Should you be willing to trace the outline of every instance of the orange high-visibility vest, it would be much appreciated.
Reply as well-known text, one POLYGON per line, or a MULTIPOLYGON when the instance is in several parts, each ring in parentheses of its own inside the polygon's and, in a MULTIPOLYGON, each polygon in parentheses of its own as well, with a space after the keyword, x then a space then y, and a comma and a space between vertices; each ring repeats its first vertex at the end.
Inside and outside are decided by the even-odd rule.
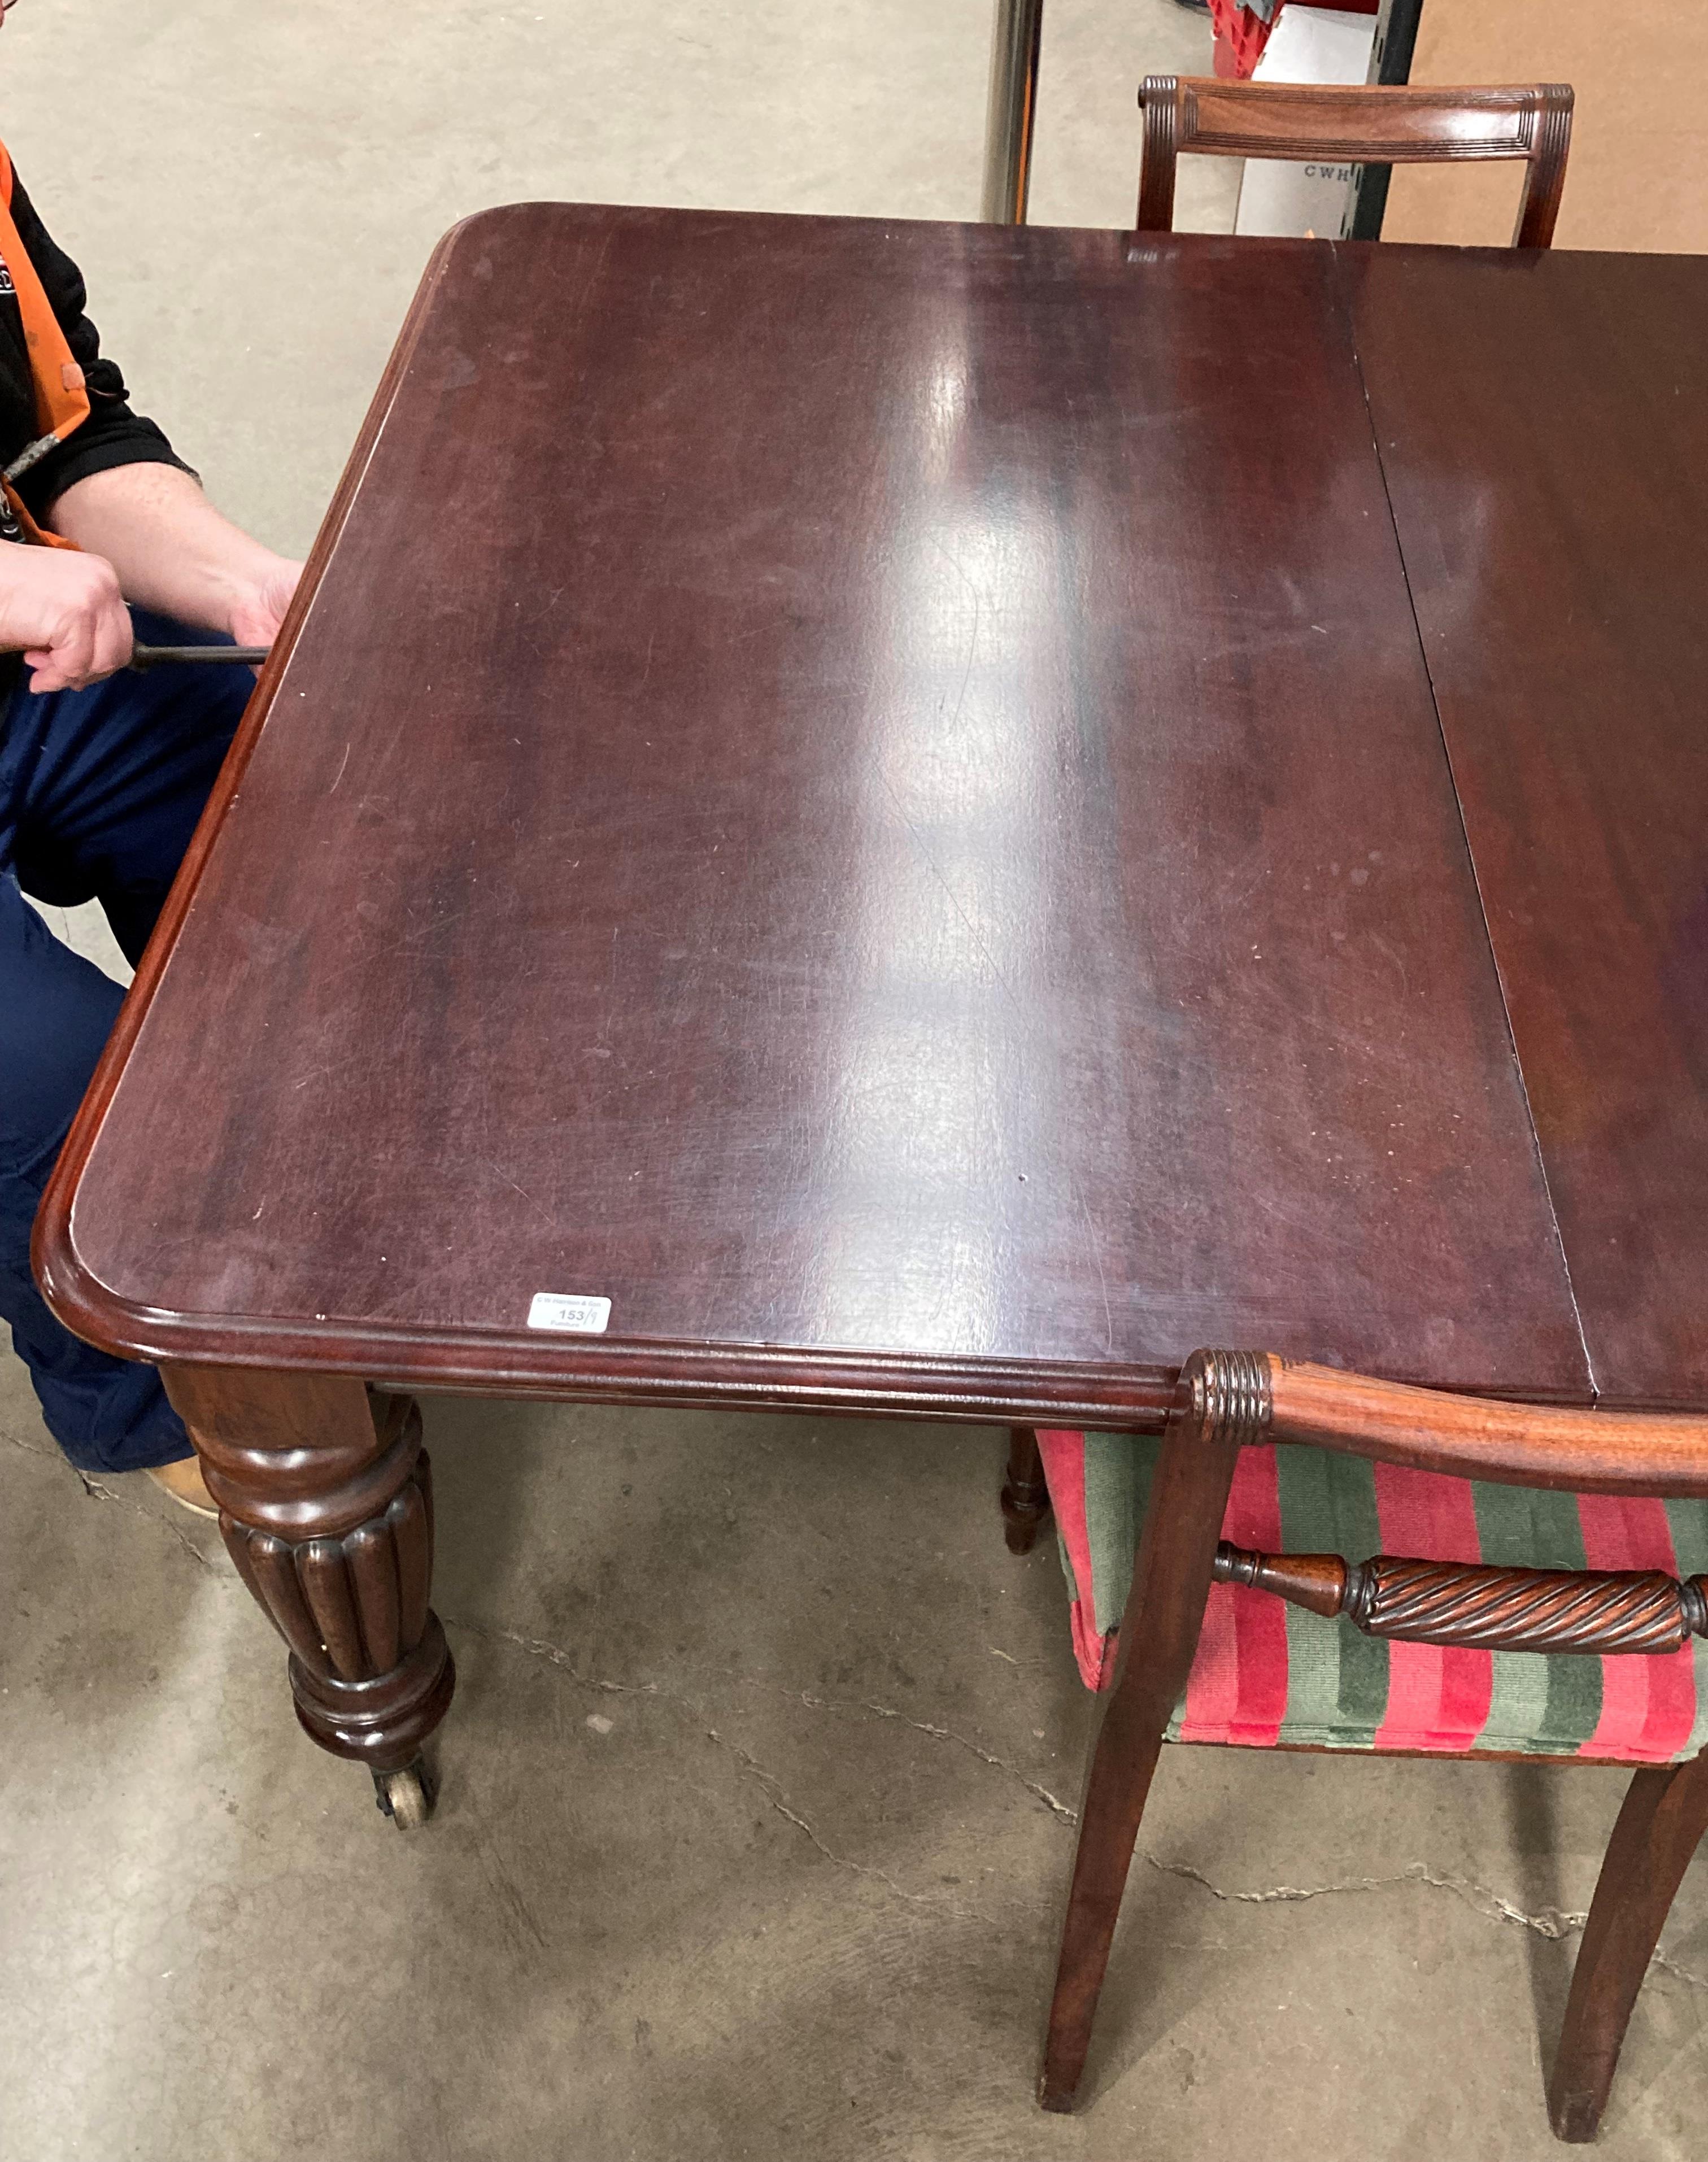
POLYGON ((18 300, 34 388, 39 435, 0 475, 0 485, 13 516, 29 541, 68 549, 76 544, 41 528, 25 506, 13 483, 23 473, 65 440, 89 417, 91 409, 83 371, 72 355, 65 334, 11 214, 14 175, 9 155, 0 144, 0 253, 18 300))

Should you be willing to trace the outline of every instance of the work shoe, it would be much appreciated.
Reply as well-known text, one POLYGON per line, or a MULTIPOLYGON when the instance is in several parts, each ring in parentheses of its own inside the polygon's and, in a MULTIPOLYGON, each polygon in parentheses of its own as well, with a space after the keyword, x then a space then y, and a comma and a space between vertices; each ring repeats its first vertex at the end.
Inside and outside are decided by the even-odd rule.
POLYGON ((198 1458, 192 1456, 164 1465, 147 1468, 147 1475, 177 1504, 204 1518, 217 1519, 218 1511, 205 1483, 198 1458))

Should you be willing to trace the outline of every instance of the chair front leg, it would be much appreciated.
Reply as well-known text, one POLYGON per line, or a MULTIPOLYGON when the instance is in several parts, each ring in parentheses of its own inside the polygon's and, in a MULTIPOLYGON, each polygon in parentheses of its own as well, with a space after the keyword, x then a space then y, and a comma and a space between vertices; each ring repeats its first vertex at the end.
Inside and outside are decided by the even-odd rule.
POLYGON ((1197 1408, 1172 1420, 1163 1440, 1131 1594, 1121 1623, 1117 1679, 1099 1724, 1089 1767, 1039 2090, 1042 2107, 1060 2112, 1073 2107, 1137 1833, 1167 1725, 1186 1683, 1197 1645, 1242 1430, 1241 1419, 1205 1414, 1200 1391, 1197 1408))
POLYGON ((1550 2118, 1556 2134, 1565 2142, 1585 2143, 1594 2140, 1616 2071, 1627 2025, 1671 1905, 1691 1858, 1708 1828, 1708 1752, 1679 1766, 1644 1767, 1634 1774, 1605 1857, 1575 1967, 1549 2093, 1550 2118))

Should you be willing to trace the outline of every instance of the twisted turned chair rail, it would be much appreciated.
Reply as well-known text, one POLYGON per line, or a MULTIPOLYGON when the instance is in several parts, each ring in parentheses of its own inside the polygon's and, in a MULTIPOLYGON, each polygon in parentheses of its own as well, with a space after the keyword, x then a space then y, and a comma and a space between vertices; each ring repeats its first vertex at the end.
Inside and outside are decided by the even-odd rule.
POLYGON ((1265 1555, 1222 1542, 1213 1564, 1215 1580, 1249 1585, 1326 1616, 1344 1614, 1368 1636, 1472 1648, 1540 1653, 1662 1654, 1678 1651, 1693 1632, 1708 1637, 1708 1575, 1680 1581, 1662 1572, 1571 1571, 1444 1563, 1381 1556, 1352 1565, 1335 1554, 1265 1555))
POLYGON ((1523 159, 1528 168, 1514 238, 1516 247, 1549 247, 1558 217, 1570 145, 1574 95, 1570 85, 1544 84, 1511 87, 1348 86, 1246 82, 1158 75, 1147 77, 1139 96, 1144 120, 1137 231, 1172 230, 1177 155, 1186 153, 1343 163, 1428 163, 1523 159))

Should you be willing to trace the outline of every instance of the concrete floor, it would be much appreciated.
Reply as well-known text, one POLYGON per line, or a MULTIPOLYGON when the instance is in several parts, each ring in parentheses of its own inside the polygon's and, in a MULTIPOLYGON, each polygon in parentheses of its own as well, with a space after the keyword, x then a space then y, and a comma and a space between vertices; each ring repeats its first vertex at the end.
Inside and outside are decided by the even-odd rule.
MULTIPOLYGON (((47 1441, 20 1367, 0 1364, 0 2162, 510 2162, 617 2158, 1127 2158, 1259 2145, 1267 2159, 1545 2155, 1542 2076, 1620 1775, 1171 1751, 1152 1807, 1080 2117, 1047 2119, 1029 2100, 1088 1707, 1073 1674, 1054 1557, 1008 1558, 995 1512, 999 1437, 895 1426, 438 1402, 427 1407, 442 1523, 438 1595, 462 1673, 434 1826, 405 1841, 372 1810, 363 1775, 315 1752, 290 1718, 279 1648, 207 1536, 136 1478, 87 1492, 47 1441)), ((4 134, 55 230, 83 262, 108 343, 226 506, 278 546, 306 546, 431 239, 460 212, 535 194, 959 217, 975 207, 988 20, 984 0, 869 0, 842 8, 656 0, 437 10, 406 0, 257 8, 253 0, 33 0, 0 42, 4 134)), ((1147 68, 1204 66, 1204 24, 1163 0, 1056 0, 1047 44, 1035 212, 1056 222, 1122 222, 1137 168, 1131 86, 1147 68)), ((1708 1865, 1696 1865, 1637 2009, 1603 2144, 1611 2158, 1694 2156, 1708 2098, 1708 1865)), ((1202 163, 1194 222, 1230 223, 1234 168, 1202 163)))

